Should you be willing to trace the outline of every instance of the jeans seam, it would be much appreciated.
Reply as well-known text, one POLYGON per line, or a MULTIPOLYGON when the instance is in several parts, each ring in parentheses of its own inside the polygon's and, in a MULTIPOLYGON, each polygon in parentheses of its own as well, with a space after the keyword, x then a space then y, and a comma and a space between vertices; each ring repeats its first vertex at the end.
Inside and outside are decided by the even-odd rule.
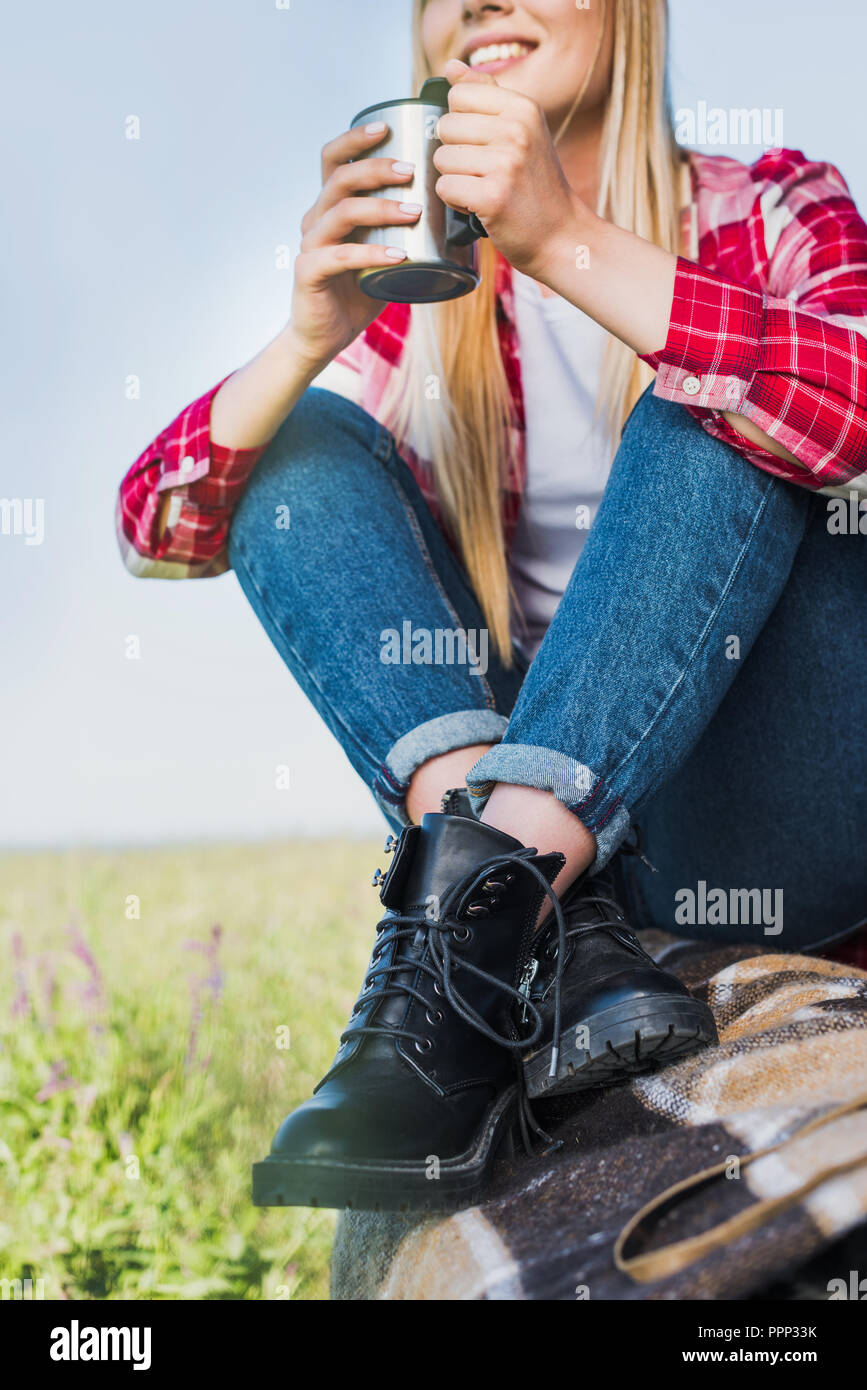
POLYGON ((771 479, 766 487, 751 524, 747 535, 724 587, 675 682, 646 727, 630 749, 608 775, 609 781, 623 770, 665 714, 695 661, 719 615, 754 539, 757 527, 766 508, 775 480, 771 479))
POLYGON ((600 793, 604 793, 605 789, 603 779, 597 775, 597 779, 591 791, 583 798, 579 801, 571 804, 568 808, 578 814, 580 810, 592 814, 592 803, 598 798, 600 793))
POLYGON ((618 806, 622 804, 622 797, 615 794, 608 808, 608 809, 599 821, 595 824, 594 831, 600 830, 604 827, 616 810, 618 806))
POLYGON ((392 434, 381 422, 377 422, 377 427, 374 445, 372 452, 374 457, 379 461, 383 463, 387 462, 394 446, 394 440, 392 434))
POLYGON ((568 810, 577 816, 587 828, 594 832, 603 828, 619 806, 623 805, 623 798, 620 794, 614 793, 608 788, 602 778, 598 777, 594 787, 588 795, 580 801, 572 803, 565 803, 568 810), (601 818, 593 824, 593 804, 601 799, 603 803, 608 796, 613 798, 601 818))
POLYGON ((383 762, 379 768, 372 785, 378 795, 396 806, 405 805, 406 795, 409 789, 409 782, 403 783, 398 781, 383 762))
POLYGON ((379 765, 379 773, 383 775, 386 779, 390 781, 393 787, 399 789, 407 787, 408 783, 403 782, 394 775, 384 762, 379 765))

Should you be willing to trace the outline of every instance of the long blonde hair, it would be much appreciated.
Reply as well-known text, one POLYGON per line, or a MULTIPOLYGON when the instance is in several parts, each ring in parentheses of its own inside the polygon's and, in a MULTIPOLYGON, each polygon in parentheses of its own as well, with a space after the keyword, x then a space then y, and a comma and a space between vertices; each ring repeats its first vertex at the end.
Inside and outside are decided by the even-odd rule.
MULTIPOLYGON (((478 243, 479 288, 468 296, 440 304, 412 306, 410 331, 383 410, 397 440, 409 440, 417 455, 428 463, 443 522, 453 538, 480 603, 498 656, 507 667, 512 663, 510 611, 516 600, 510 585, 501 515, 501 493, 514 413, 500 348, 496 314, 497 252, 489 239, 478 243), (438 400, 429 399, 428 382, 439 382, 438 400)), ((600 151, 598 215, 676 254, 680 241, 680 184, 683 153, 675 140, 667 87, 667 0, 600 0, 602 12, 598 47, 571 110, 554 138, 560 138, 584 95, 600 51, 607 6, 612 6, 614 27, 612 71, 600 151)), ((597 408, 613 440, 653 373, 628 346, 609 335, 606 345, 597 408)), ((414 0, 413 32, 415 92, 431 73, 421 42, 421 19, 426 0, 414 0)))

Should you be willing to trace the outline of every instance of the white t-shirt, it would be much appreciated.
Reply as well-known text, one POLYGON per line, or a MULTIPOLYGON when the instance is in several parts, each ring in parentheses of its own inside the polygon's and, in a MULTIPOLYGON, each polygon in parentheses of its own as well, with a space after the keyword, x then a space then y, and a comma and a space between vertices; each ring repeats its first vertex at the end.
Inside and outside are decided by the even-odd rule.
POLYGON ((593 418, 606 334, 592 319, 560 296, 544 296, 534 280, 512 270, 526 423, 526 484, 508 568, 527 624, 513 613, 512 635, 529 655, 533 657, 556 610, 584 544, 609 476, 612 454, 603 421, 593 418))

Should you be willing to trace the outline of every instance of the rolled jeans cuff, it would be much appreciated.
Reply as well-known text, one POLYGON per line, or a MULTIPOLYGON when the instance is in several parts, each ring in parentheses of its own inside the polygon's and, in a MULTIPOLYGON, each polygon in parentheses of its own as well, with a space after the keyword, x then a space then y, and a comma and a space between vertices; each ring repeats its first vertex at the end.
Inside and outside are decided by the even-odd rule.
POLYGON ((595 835, 598 855, 588 871, 592 874, 598 872, 613 856, 629 832, 631 824, 630 815, 621 798, 606 788, 601 778, 588 767, 562 753, 545 747, 505 743, 500 743, 483 755, 468 772, 466 782, 473 810, 480 816, 497 782, 528 786, 551 792, 595 835))
POLYGON ((499 742, 508 726, 508 718, 491 710, 470 709, 439 716, 413 728, 394 743, 379 770, 372 788, 376 799, 394 830, 411 823, 406 811, 405 801, 412 775, 427 760, 458 748, 477 744, 499 742))

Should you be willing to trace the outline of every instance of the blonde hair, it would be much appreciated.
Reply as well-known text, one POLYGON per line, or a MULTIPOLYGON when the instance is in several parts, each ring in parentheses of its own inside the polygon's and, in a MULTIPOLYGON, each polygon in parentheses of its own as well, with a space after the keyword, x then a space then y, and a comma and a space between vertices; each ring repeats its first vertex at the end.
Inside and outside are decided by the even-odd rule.
MULTIPOLYGON (((417 455, 428 463, 443 522, 453 538, 481 606, 499 659, 508 667, 512 661, 510 612, 516 598, 510 586, 501 514, 501 495, 514 413, 500 348, 496 311, 497 252, 489 239, 478 242, 479 287, 470 295, 438 305, 412 305, 410 330, 383 409, 397 440, 409 440, 417 455), (440 382, 440 397, 434 409, 425 390, 432 375, 440 382)), ((579 106, 599 56, 608 5, 613 9, 613 60, 600 150, 598 215, 674 253, 680 244, 680 184, 683 153, 675 140, 667 88, 667 0, 601 0, 601 25, 596 51, 572 107, 555 138, 559 140, 579 106)), ((628 346, 609 335, 606 345, 597 407, 612 440, 618 437, 626 416, 653 375, 628 346)), ((421 18, 426 0, 414 0, 413 29, 415 92, 431 73, 421 43, 421 18)))

